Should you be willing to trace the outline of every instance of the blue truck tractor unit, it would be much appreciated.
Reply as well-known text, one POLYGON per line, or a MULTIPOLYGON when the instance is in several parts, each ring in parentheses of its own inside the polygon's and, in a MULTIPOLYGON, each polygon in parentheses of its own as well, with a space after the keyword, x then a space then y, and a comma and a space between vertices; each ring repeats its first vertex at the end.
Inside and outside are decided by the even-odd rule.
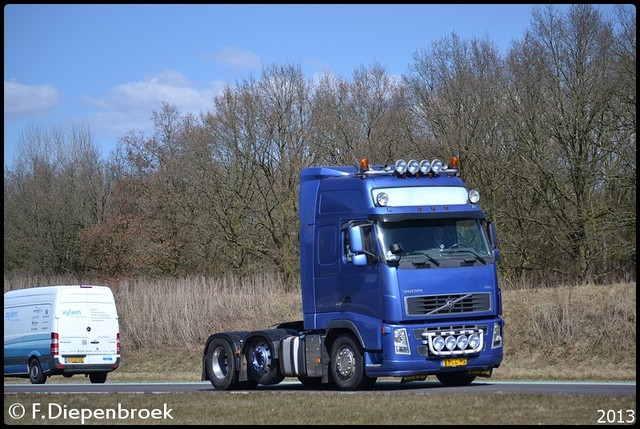
POLYGON ((336 389, 348 391, 371 389, 380 377, 397 377, 404 381, 421 380, 432 374, 445 386, 469 385, 478 377, 490 377, 503 360, 503 327, 501 295, 496 266, 500 256, 495 225, 479 205, 479 192, 468 189, 460 176, 458 158, 452 157, 447 164, 437 159, 373 165, 363 158, 357 166, 325 166, 304 168, 300 175, 299 201, 302 320, 277 324, 269 329, 250 331, 232 331, 215 333, 206 340, 202 361, 202 380, 209 380, 217 390, 252 389, 259 385, 274 385, 290 376, 308 387, 330 384, 336 389))

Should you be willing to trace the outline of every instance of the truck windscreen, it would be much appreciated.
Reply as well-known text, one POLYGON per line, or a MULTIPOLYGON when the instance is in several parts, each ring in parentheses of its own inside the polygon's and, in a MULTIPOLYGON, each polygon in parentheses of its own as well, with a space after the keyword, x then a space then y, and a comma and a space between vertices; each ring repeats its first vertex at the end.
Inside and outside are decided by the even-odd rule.
POLYGON ((466 252, 482 258, 490 256, 490 251, 487 237, 483 228, 481 219, 473 218, 454 218, 450 219, 419 219, 403 220, 395 222, 381 222, 377 223, 380 244, 385 253, 387 260, 395 258, 390 249, 394 243, 401 247, 400 256, 405 257, 413 255, 426 254, 440 258, 457 257, 466 252))

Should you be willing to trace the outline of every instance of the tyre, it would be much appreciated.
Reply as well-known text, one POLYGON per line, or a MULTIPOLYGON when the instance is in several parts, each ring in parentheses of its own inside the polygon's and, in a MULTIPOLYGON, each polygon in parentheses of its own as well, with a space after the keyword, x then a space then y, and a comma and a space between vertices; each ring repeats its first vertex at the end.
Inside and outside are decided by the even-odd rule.
POLYGON ((339 390, 345 390, 349 391, 356 390, 364 390, 371 389, 374 385, 377 379, 366 376, 364 368, 364 361, 362 348, 352 335, 345 335, 337 338, 333 343, 331 350, 330 370, 333 383, 337 386, 339 390))
POLYGON ((231 344, 227 341, 221 338, 216 338, 209 344, 205 358, 205 364, 206 374, 213 387, 218 390, 232 390, 239 387, 238 376, 238 372, 236 362, 231 344))
POLYGON ((43 372, 39 360, 35 358, 30 361, 29 367, 29 379, 32 384, 44 384, 46 381, 46 377, 43 372))
POLYGON ((271 339, 260 336, 252 338, 248 345, 246 355, 248 371, 248 378, 253 380, 262 385, 272 385, 280 383, 285 378, 279 367, 279 362, 274 356, 274 347, 271 339))
POLYGON ((437 379, 445 386, 465 386, 471 384, 475 380, 476 376, 474 375, 469 375, 464 371, 458 371, 452 372, 440 373, 436 374, 437 379))
POLYGON ((89 379, 91 383, 101 384, 106 382, 108 372, 99 372, 97 373, 90 373, 89 375, 89 379))

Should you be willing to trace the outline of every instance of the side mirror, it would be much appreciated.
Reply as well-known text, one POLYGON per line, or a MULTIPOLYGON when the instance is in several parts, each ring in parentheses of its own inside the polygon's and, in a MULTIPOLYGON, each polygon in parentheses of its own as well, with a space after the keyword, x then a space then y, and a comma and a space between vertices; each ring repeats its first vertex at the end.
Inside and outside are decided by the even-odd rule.
POLYGON ((354 253, 360 253, 364 252, 364 248, 362 236, 362 229, 358 226, 351 226, 348 230, 349 236, 349 240, 350 250, 354 253))
POLYGON ((363 266, 367 265, 367 255, 362 253, 361 254, 353 255, 352 260, 353 265, 356 266, 363 266))
POLYGON ((390 245, 390 250, 391 254, 395 255, 399 255, 402 254, 403 250, 401 244, 395 243, 390 245))
POLYGON ((368 264, 367 256, 364 248, 362 228, 359 226, 352 226, 348 228, 349 240, 349 244, 351 252, 353 253, 352 258, 352 262, 354 266, 364 266, 368 264))
POLYGON ((487 219, 487 230, 490 242, 492 249, 497 249, 498 243, 498 238, 496 229, 495 225, 491 220, 487 219))

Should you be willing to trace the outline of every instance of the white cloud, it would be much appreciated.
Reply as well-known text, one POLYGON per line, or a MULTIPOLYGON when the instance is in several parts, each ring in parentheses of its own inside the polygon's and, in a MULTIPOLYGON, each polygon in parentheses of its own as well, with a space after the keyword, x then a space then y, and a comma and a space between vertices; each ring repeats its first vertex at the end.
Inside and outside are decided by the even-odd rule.
POLYGON ((195 88, 186 77, 176 70, 165 70, 160 73, 138 81, 126 83, 116 86, 106 95, 98 99, 85 96, 85 102, 100 111, 89 118, 92 127, 108 130, 118 136, 132 130, 137 131, 148 131, 152 128, 151 113, 160 109, 162 101, 175 106, 181 114, 192 113, 196 115, 213 109, 213 98, 221 93, 223 86, 222 82, 215 82, 206 88, 195 88))
POLYGON ((11 117, 43 112, 53 109, 57 105, 59 98, 59 94, 55 87, 51 85, 26 85, 11 81, 4 80, 4 117, 11 117))

